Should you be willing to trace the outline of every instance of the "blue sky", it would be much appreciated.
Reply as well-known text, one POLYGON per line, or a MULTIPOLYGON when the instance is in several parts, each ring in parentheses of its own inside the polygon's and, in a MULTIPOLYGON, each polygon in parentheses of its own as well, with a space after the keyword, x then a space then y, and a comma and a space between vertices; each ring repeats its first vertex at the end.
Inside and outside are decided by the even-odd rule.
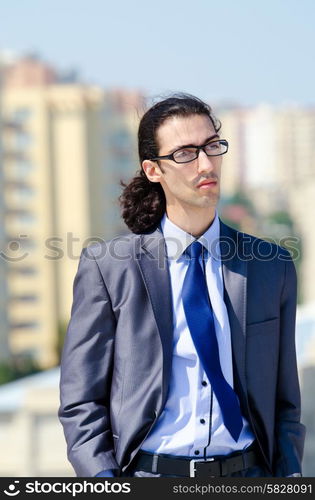
POLYGON ((279 104, 295 102, 302 105, 315 104, 315 69, 314 58, 315 36, 315 2, 311 0, 224 0, 224 2, 205 0, 114 1, 100 0, 3 0, 0 4, 0 49, 12 49, 21 53, 33 51, 61 69, 76 68, 84 80, 107 87, 117 86, 142 90, 152 97, 174 91, 187 91, 211 101, 225 101, 251 105, 262 101, 279 104))

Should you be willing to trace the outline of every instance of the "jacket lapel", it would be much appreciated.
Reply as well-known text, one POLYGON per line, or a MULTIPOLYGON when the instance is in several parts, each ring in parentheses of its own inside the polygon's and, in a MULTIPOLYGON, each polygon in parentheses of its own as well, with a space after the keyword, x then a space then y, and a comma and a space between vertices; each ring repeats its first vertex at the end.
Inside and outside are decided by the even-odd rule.
POLYGON ((237 232, 230 228, 220 221, 220 243, 222 264, 224 287, 224 298, 229 318, 231 333, 231 337, 234 367, 235 382, 234 383, 244 408, 247 408, 246 399, 245 356, 246 340, 246 314, 247 292, 247 262, 241 251, 241 246, 236 238, 237 232))
POLYGON ((171 287, 167 260, 166 258, 165 241, 162 233, 160 229, 156 229, 155 231, 141 236, 141 246, 138 258, 139 265, 152 306, 154 317, 161 339, 161 344, 163 352, 163 385, 162 404, 161 408, 163 408, 167 395, 171 370, 173 347, 173 325, 172 302, 171 287))

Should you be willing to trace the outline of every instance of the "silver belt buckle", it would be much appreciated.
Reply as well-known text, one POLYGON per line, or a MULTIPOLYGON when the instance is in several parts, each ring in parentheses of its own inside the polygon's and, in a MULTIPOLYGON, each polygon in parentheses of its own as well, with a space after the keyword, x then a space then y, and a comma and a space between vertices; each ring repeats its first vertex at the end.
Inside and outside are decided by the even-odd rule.
POLYGON ((211 457, 212 458, 200 459, 194 459, 190 460, 190 477, 196 477, 196 471, 195 464, 198 462, 203 462, 205 463, 214 461, 215 459, 211 457))

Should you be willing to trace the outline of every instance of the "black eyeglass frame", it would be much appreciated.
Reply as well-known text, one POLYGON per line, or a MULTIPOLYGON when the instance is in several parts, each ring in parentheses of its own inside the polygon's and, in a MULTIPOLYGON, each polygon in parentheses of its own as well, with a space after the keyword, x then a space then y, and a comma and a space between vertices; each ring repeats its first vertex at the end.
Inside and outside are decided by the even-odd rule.
POLYGON ((196 160, 199 156, 200 150, 203 150, 208 157, 214 156, 220 156, 226 154, 228 151, 229 145, 227 140, 223 139, 218 139, 216 140, 212 140, 205 144, 200 146, 191 146, 187 147, 187 149, 192 148, 196 148, 196 154, 197 154, 196 158, 187 161, 179 162, 173 157, 176 152, 186 148, 184 147, 180 148, 176 150, 172 153, 168 155, 159 156, 152 158, 149 159, 152 161, 156 161, 165 159, 169 159, 173 161, 178 164, 190 163, 191 162, 196 160), (214 142, 218 142, 223 145, 227 147, 226 151, 216 154, 208 154, 205 150, 206 146, 214 142))

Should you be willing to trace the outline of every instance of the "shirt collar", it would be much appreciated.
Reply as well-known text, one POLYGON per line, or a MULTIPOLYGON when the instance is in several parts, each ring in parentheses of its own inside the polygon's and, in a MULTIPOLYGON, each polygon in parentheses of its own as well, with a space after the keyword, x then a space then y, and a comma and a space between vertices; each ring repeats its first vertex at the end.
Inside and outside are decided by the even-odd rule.
MULTIPOLYGON (((168 258, 178 260, 186 249, 195 239, 192 235, 186 232, 170 220, 165 213, 161 220, 161 228, 166 244, 167 254, 168 258)), ((219 243, 220 233, 220 224, 218 215, 216 210, 214 219, 210 227, 206 230, 204 234, 199 237, 198 240, 207 250, 214 260, 220 260, 220 247, 219 243)))

